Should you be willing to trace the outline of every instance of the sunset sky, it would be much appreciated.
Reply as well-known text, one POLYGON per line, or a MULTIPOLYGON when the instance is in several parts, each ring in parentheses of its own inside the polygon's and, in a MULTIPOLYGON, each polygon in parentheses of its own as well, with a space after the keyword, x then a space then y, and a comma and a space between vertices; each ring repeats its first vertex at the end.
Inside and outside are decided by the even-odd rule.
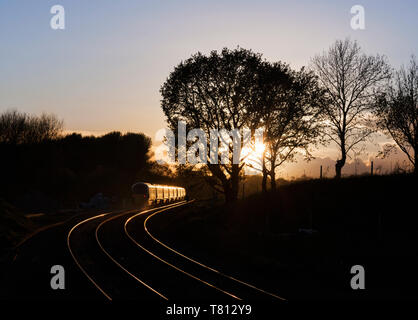
MULTIPOLYGON (((14 0, 0 0, 0 112, 12 108, 31 113, 51 112, 65 120, 65 130, 97 134, 114 130, 142 132, 153 138, 158 129, 165 127, 165 120, 161 110, 159 88, 176 65, 198 51, 206 53, 214 49, 244 47, 263 54, 264 58, 271 61, 281 60, 298 69, 309 64, 310 58, 328 48, 334 41, 348 36, 358 41, 366 53, 387 55, 389 61, 395 68, 408 63, 411 54, 418 54, 418 1, 214 1, 164 1, 56 0, 52 1, 14 0), (351 7, 357 3, 365 7, 366 30, 352 30, 350 26, 351 7), (65 30, 53 30, 50 26, 50 7, 60 3, 65 9, 65 30)), ((337 155, 331 147, 317 152, 322 157, 337 155)))

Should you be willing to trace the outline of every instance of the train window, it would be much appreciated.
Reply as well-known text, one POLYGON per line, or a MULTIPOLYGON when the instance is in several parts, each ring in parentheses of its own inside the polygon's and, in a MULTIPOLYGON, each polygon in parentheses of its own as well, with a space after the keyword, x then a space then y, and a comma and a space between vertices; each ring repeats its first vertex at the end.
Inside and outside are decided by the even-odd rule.
POLYGON ((159 199, 163 199, 164 197, 164 189, 161 187, 157 187, 157 198, 159 199))
POLYGON ((148 196, 149 200, 172 200, 185 198, 186 192, 185 188, 178 187, 174 187, 155 185, 144 183, 137 183, 132 185, 131 189, 133 194, 139 195, 143 195, 148 196))
POLYGON ((154 187, 149 187, 149 199, 152 200, 156 199, 156 188, 154 187))

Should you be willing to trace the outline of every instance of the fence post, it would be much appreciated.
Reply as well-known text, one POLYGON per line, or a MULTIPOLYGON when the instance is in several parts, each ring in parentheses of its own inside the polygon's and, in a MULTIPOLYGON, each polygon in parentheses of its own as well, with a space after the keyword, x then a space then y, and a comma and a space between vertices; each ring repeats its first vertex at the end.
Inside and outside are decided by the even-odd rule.
POLYGON ((322 179, 322 171, 323 173, 322 168, 322 164, 320 167, 320 179, 322 179))
POLYGON ((373 176, 373 161, 371 161, 371 176, 373 176))

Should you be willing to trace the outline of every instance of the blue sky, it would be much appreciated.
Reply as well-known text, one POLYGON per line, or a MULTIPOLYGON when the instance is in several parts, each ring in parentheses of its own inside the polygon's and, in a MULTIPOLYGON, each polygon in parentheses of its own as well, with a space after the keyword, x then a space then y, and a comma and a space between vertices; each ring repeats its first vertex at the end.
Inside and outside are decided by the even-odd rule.
POLYGON ((348 36, 358 41, 366 53, 384 53, 395 68, 408 62, 410 55, 418 53, 418 1, 216 1, 197 1, 61 0, 0 0, 0 111, 13 108, 32 113, 52 112, 64 119, 66 130, 101 132, 113 130, 130 131, 142 131, 153 138, 157 130, 166 125, 159 103, 160 99, 159 88, 175 65, 197 51, 208 52, 213 49, 241 46, 263 54, 267 60, 281 60, 296 68, 309 64, 310 58, 326 49, 337 39, 342 39, 348 36), (50 7, 59 3, 65 8, 66 30, 52 30, 50 26, 50 7), (366 30, 352 30, 350 26, 350 8, 357 3, 365 7, 366 30))

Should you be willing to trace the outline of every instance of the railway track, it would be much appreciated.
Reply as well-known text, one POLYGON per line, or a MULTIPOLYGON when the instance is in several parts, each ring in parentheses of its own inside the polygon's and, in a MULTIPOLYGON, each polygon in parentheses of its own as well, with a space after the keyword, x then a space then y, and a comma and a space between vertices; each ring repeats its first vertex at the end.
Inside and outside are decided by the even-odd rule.
MULTIPOLYGON (((255 298, 262 297, 257 294, 265 295, 270 298, 277 299, 282 301, 286 301, 286 299, 276 294, 269 292, 247 282, 241 280, 229 275, 224 273, 221 271, 206 265, 178 251, 164 243, 151 233, 147 224, 151 218, 160 213, 158 211, 149 215, 144 221, 144 229, 149 236, 157 243, 167 250, 180 257, 200 267, 205 271, 209 271, 214 276, 213 281, 215 283, 221 283, 225 286, 227 281, 230 287, 234 287, 238 292, 247 292, 248 296, 245 297, 255 298), (253 291, 249 294, 248 291, 253 291)), ((134 216, 129 219, 132 219, 136 216, 134 216)))
MULTIPOLYGON (((106 300, 133 298, 140 296, 148 297, 150 293, 146 286, 139 282, 141 279, 135 279, 130 276, 121 268, 112 262, 100 246, 96 239, 95 232, 97 227, 104 221, 114 215, 109 213, 95 216, 84 220, 76 224, 69 232, 67 236, 67 246, 73 259, 78 267, 90 282, 100 293, 106 300)), ((115 216, 127 215, 134 212, 126 212, 115 216)))
POLYGON ((271 299, 283 301, 284 299, 201 263, 168 246, 150 232, 148 223, 151 218, 164 212, 181 209, 188 202, 181 202, 142 211, 128 211, 114 214, 110 213, 98 215, 84 220, 72 227, 67 236, 67 246, 77 266, 89 281, 106 300, 123 300, 128 299, 190 301, 234 301, 259 299, 271 299))

